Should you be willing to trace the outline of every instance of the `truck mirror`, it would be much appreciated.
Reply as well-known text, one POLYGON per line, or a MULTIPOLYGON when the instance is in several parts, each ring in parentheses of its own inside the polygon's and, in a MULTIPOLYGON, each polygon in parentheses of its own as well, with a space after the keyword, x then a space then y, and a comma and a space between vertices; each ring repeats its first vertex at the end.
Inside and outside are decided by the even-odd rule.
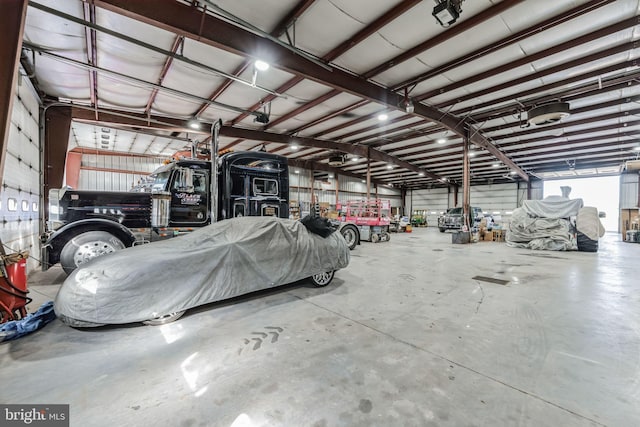
POLYGON ((190 193, 194 193, 193 176, 193 170, 189 168, 181 168, 178 169, 175 183, 175 187, 177 191, 190 193))

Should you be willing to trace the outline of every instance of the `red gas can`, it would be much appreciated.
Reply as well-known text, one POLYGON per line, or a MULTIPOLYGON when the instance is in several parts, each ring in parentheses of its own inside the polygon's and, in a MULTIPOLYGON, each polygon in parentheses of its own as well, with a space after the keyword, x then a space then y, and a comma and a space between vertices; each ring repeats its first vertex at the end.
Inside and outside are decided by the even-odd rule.
POLYGON ((27 279, 26 268, 27 260, 23 258, 17 262, 10 264, 6 266, 7 275, 11 283, 16 287, 25 292, 27 291, 27 279))
POLYGON ((20 258, 17 262, 6 265, 5 267, 8 277, 0 277, 0 324, 10 320, 16 320, 25 317, 27 313, 25 306, 30 300, 27 296, 26 258, 20 258))

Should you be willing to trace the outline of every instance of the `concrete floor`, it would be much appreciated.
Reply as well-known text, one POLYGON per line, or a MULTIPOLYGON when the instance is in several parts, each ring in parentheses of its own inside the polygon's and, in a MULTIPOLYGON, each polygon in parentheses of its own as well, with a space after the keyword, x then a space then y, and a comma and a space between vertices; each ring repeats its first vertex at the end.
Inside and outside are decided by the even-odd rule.
MULTIPOLYGON (((391 242, 361 245, 353 252, 350 267, 337 273, 332 285, 319 289, 302 283, 192 310, 177 322, 159 327, 132 326, 77 330, 56 321, 30 336, 0 345, 0 403, 70 403, 72 426, 368 426, 585 426, 589 425, 640 426, 640 244, 621 243, 617 234, 606 235, 597 254, 582 253, 538 252, 509 248, 503 243, 485 242, 469 245, 451 245, 451 234, 442 234, 433 228, 418 228, 412 233, 393 235, 391 242), (510 281, 505 285, 472 279, 477 275, 510 281)), ((35 305, 53 296, 65 275, 58 268, 29 278, 35 305)))

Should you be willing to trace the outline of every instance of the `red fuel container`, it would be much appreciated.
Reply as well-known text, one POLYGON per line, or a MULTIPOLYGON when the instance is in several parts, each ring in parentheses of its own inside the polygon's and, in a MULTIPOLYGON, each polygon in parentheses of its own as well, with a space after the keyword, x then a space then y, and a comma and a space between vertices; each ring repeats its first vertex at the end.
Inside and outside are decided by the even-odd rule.
POLYGON ((25 317, 27 314, 25 307, 28 301, 27 290, 26 259, 23 258, 14 263, 5 266, 8 278, 0 277, 0 324, 10 320, 16 320, 25 317), (14 286, 13 288, 10 283, 14 286))

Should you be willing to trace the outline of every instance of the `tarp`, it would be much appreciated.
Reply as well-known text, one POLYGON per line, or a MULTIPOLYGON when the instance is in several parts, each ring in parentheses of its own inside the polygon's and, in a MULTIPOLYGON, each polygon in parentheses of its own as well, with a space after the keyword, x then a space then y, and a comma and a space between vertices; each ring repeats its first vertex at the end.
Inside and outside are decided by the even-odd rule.
POLYGON ((42 328, 47 324, 56 318, 53 308, 53 301, 49 301, 41 305, 37 311, 28 315, 22 319, 7 322, 0 325, 0 341, 7 341, 19 338, 42 328))
POLYGON ((349 250, 341 233, 333 233, 325 238, 308 231, 300 221, 267 217, 242 217, 221 221, 186 235, 167 240, 129 248, 96 258, 77 269, 66 279, 55 300, 55 312, 64 322, 74 326, 97 326, 103 324, 117 324, 143 321, 209 303, 307 278, 313 275, 346 267, 349 262, 349 250))
POLYGON ((579 198, 575 199, 570 199, 559 196, 549 196, 542 200, 524 200, 522 207, 529 216, 552 219, 563 218, 568 218, 577 216, 578 212, 583 206, 583 200, 579 198))
POLYGON ((541 250, 554 250, 558 251, 573 250, 577 250, 577 243, 571 232, 571 225, 569 220, 561 218, 543 218, 531 216, 525 208, 518 208, 514 210, 507 229, 506 240, 508 246, 541 250))
POLYGON ((605 234, 605 230, 598 216, 598 210, 594 207, 585 207, 579 210, 576 220, 576 228, 590 239, 596 241, 605 234))

